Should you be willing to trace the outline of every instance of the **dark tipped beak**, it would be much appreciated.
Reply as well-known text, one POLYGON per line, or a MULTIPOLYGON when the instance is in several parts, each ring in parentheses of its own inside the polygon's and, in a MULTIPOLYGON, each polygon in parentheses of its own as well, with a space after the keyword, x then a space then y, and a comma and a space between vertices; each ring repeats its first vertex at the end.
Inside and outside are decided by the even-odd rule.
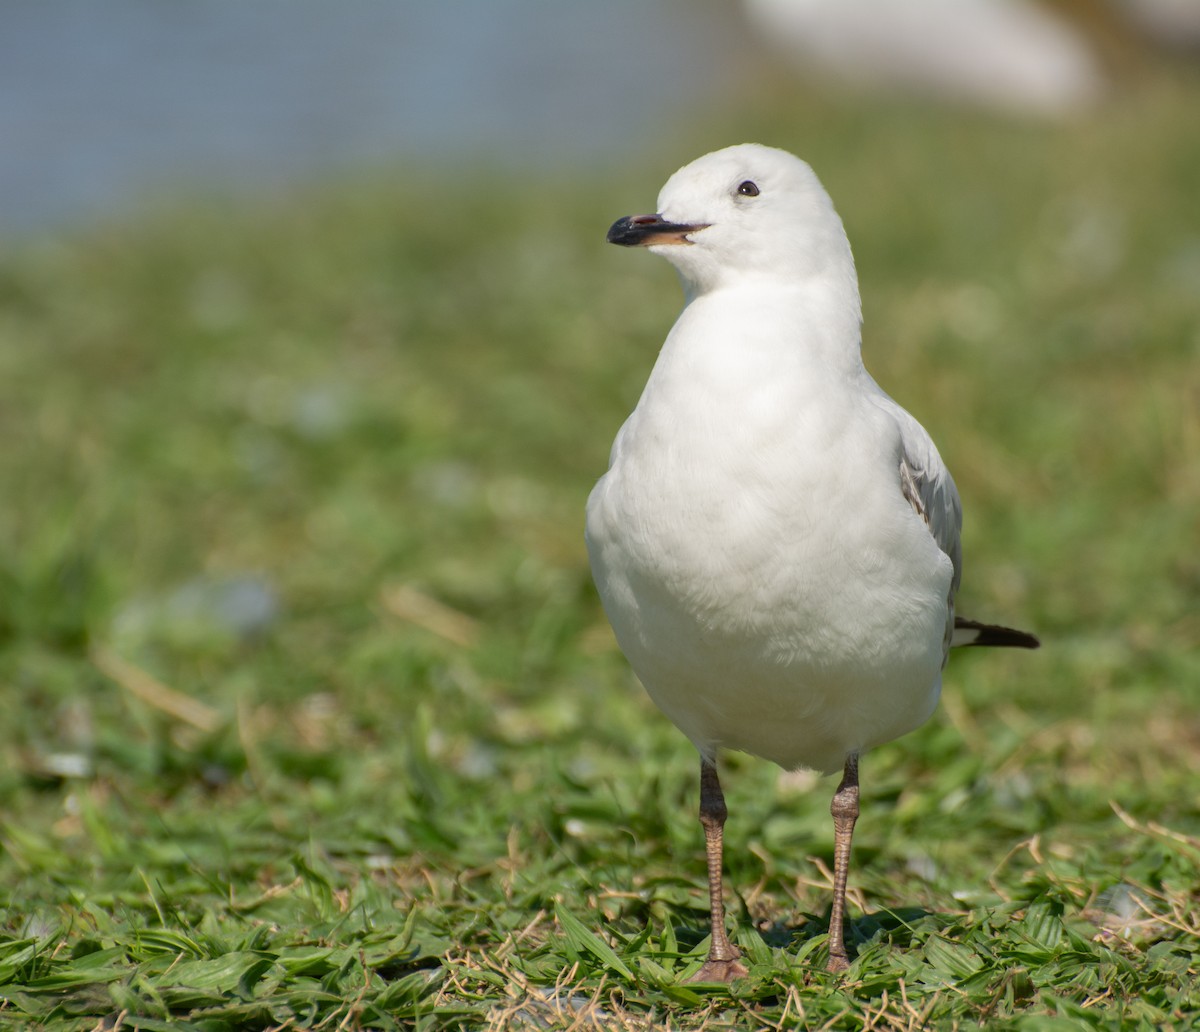
POLYGON ((687 235, 706 228, 708 224, 682 224, 669 222, 657 214, 628 216, 617 220, 608 231, 607 242, 623 246, 651 246, 663 244, 692 244, 691 240, 687 239, 687 235))

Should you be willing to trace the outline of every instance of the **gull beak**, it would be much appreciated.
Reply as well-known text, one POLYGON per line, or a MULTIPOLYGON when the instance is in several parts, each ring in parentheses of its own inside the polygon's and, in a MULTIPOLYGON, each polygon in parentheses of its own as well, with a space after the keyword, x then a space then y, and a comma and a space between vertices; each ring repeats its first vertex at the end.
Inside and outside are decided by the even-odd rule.
POLYGON ((710 224, 683 224, 670 222, 657 214, 627 216, 619 219, 612 225, 607 234, 607 242, 623 246, 652 246, 664 244, 680 245, 694 243, 688 238, 689 234, 705 229, 710 224))

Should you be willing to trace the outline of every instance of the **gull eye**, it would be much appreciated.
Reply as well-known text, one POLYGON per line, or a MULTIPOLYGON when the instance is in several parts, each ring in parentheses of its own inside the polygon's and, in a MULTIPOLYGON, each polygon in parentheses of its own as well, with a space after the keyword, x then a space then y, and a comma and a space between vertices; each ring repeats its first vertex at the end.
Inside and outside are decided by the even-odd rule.
POLYGON ((753 181, 747 180, 739 184, 737 188, 737 193, 742 196, 751 197, 758 196, 760 192, 758 187, 753 181))

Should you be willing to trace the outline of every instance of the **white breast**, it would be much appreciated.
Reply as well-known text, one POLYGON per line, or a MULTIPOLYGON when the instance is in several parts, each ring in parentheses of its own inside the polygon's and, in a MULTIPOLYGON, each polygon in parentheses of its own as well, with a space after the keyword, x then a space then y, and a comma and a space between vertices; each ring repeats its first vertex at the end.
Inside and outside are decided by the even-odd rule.
POLYGON ((879 407, 864 403, 853 373, 829 367, 793 340, 775 339, 740 316, 731 325, 711 302, 702 315, 706 333, 698 334, 687 310, 668 339, 642 398, 614 444, 611 467, 588 499, 587 544, 599 593, 622 649, 656 703, 706 755, 721 747, 741 749, 791 768, 839 769, 847 753, 895 738, 925 721, 937 702, 951 565, 900 492, 898 429, 879 407))

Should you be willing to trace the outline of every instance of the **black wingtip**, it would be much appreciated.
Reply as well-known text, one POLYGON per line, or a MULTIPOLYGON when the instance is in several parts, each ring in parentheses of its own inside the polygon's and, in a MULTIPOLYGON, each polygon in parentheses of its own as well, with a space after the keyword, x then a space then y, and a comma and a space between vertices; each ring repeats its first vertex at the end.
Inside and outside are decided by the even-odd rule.
POLYGON ((1002 626, 985 624, 979 622, 956 617, 952 646, 967 646, 1013 647, 1035 649, 1040 647, 1040 640, 1030 633, 1002 626))

